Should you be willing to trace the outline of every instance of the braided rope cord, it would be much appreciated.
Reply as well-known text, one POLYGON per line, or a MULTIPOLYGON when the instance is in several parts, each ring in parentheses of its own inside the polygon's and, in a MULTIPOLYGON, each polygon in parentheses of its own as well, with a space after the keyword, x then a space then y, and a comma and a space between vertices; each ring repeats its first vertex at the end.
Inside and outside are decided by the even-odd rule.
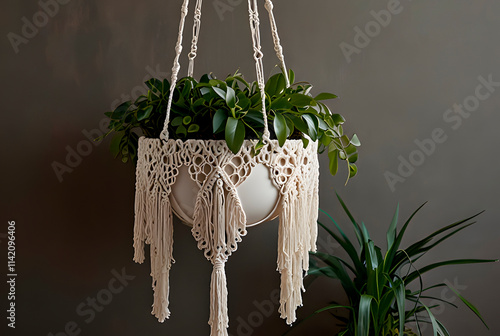
POLYGON ((283 52, 283 48, 279 37, 278 30, 274 15, 273 8, 274 10, 274 5, 271 0, 266 0, 265 7, 269 14, 270 23, 274 44, 274 48, 277 56, 280 61, 280 66, 285 76, 286 86, 289 87, 291 83, 290 83, 284 56, 283 52))
POLYGON ((197 0, 194 15, 193 34, 190 53, 188 55, 189 61, 188 76, 193 78, 194 70, 194 61, 197 56, 197 52, 198 48, 197 47, 199 36, 201 25, 201 18, 202 0, 197 0))
POLYGON ((267 116, 265 103, 266 99, 265 94, 265 82, 263 64, 263 56, 260 39, 260 22, 257 3, 257 0, 248 0, 248 7, 253 46, 254 55, 253 55, 256 65, 256 69, 257 81, 261 94, 262 108, 262 112, 264 120, 264 132, 263 136, 264 140, 269 140, 270 133, 268 127, 267 116))
MULTIPOLYGON (((262 113, 264 121, 264 128, 263 141, 269 140, 270 134, 267 119, 265 89, 265 80, 263 64, 263 56, 260 33, 260 21, 257 0, 248 0, 248 9, 253 48, 253 57, 255 62, 257 81, 259 89, 261 93, 262 109, 262 113)), ((177 83, 180 66, 179 60, 183 49, 182 42, 185 23, 188 12, 189 0, 184 0, 181 10, 181 18, 179 28, 178 38, 175 50, 176 54, 172 70, 171 85, 164 126, 160 138, 165 141, 169 139, 168 127, 174 91, 177 83)), ((290 84, 282 48, 273 11, 274 6, 271 0, 265 0, 265 7, 269 14, 275 52, 280 62, 280 66, 285 76, 287 86, 290 86, 290 84)), ((194 13, 193 34, 190 53, 188 55, 189 61, 188 76, 192 77, 194 73, 194 63, 197 55, 199 35, 201 27, 201 18, 202 0, 197 0, 194 13)))
POLYGON ((183 4, 181 8, 181 18, 179 26, 178 38, 175 50, 176 50, 176 55, 174 60, 174 64, 172 70, 171 82, 170 93, 168 102, 167 106, 166 117, 163 130, 160 136, 161 139, 166 141, 169 137, 168 131, 168 127, 173 96, 178 77, 178 74, 180 70, 180 65, 179 61, 182 50, 182 44, 183 34, 185 23, 186 18, 188 11, 189 0, 184 0, 183 4))

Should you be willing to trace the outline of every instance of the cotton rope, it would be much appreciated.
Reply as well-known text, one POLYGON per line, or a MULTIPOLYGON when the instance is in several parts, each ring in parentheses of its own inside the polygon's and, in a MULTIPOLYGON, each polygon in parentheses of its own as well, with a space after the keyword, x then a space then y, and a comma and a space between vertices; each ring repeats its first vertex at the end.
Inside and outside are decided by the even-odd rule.
POLYGON ((274 44, 274 48, 277 56, 280 61, 280 65, 286 81, 286 86, 289 87, 291 83, 290 83, 283 52, 283 48, 282 48, 278 32, 278 30, 274 15, 273 8, 274 10, 274 5, 271 0, 266 0, 265 5, 266 10, 268 11, 273 39, 274 44))
POLYGON ((184 0, 183 4, 181 8, 181 21, 180 19, 178 38, 175 50, 176 54, 172 71, 170 93, 169 98, 167 106, 166 117, 163 130, 160 136, 161 139, 168 140, 169 135, 168 132, 168 125, 170 117, 171 106, 176 85, 180 69, 180 65, 179 60, 183 49, 182 44, 183 34, 185 23, 186 18, 188 11, 189 0, 184 0))
POLYGON ((188 76, 193 78, 194 70, 194 62, 197 55, 197 46, 201 25, 201 18, 202 0, 197 0, 194 15, 193 34, 190 53, 188 55, 189 61, 188 76))
MULTIPOLYGON (((134 240, 134 260, 141 264, 145 261, 144 244, 150 244, 151 272, 154 297, 152 313, 161 322, 170 317, 169 304, 169 273, 173 262, 173 223, 171 197, 172 188, 182 167, 187 167, 191 179, 199 188, 195 203, 192 232, 199 248, 213 265, 210 289, 210 318, 211 336, 227 336, 229 324, 227 301, 228 294, 225 264, 247 233, 246 216, 237 189, 248 177, 256 165, 261 164, 269 169, 272 182, 279 192, 282 202, 279 225, 277 270, 281 273, 280 315, 289 325, 296 320, 295 309, 302 305, 303 278, 307 273, 309 265, 309 251, 316 251, 318 205, 319 164, 317 154, 317 142, 311 142, 305 149, 301 140, 288 140, 281 147, 276 140, 270 140, 265 105, 263 57, 260 38, 260 25, 257 0, 247 0, 258 86, 261 93, 263 118, 266 122, 263 136, 264 146, 256 156, 252 150, 257 141, 246 140, 238 153, 234 154, 228 149, 224 140, 169 140, 168 126, 174 89, 178 78, 182 48, 182 39, 189 1, 184 0, 181 9, 181 18, 172 75, 171 88, 164 127, 159 140, 141 137, 139 141, 136 183, 134 240)), ((193 75, 201 22, 201 12, 202 0, 196 1, 188 74, 193 75)), ((272 1, 266 0, 265 6, 269 14, 276 54, 286 75, 286 67, 274 16, 272 1)))

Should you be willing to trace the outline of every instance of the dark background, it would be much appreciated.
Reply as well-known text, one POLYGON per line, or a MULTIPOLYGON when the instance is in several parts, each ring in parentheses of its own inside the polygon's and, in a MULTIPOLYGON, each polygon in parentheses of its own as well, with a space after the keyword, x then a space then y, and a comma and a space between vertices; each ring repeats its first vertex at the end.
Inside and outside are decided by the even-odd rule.
MULTIPOLYGON (((152 295, 148 266, 132 263, 134 168, 111 158, 108 140, 84 149, 87 131, 94 135, 104 117, 103 113, 124 99, 140 94, 143 81, 155 69, 158 76, 168 76, 172 64, 181 1, 73 0, 60 7, 36 35, 14 49, 7 34, 21 34, 23 16, 33 23, 33 15, 43 8, 37 1, 3 0, 0 14, 1 92, 2 109, 1 156, 1 209, 0 244, 5 265, 7 221, 16 220, 17 265, 16 330, 5 328, 7 307, 4 265, 0 267, 2 327, 10 335, 71 335, 74 328, 82 335, 208 335, 210 264, 197 249, 188 227, 178 223, 175 228, 175 263, 171 273, 171 319, 161 325, 150 314, 152 295), (113 270, 135 277, 95 315, 78 313, 77 308, 109 287, 113 270), (59 179, 53 168, 55 162, 65 166, 68 152, 80 148, 88 153, 59 179)), ((425 263, 452 258, 496 258, 500 256, 498 163, 500 87, 459 125, 446 121, 447 110, 475 95, 479 75, 500 82, 499 2, 494 0, 401 0, 401 11, 348 61, 339 46, 343 43, 355 45, 355 27, 363 28, 375 20, 370 12, 385 9, 391 1, 276 1, 275 10, 288 65, 295 70, 298 79, 315 83, 315 92, 334 92, 341 97, 329 105, 348 119, 347 133, 357 132, 362 142, 358 176, 344 187, 345 169, 335 178, 328 174, 326 157, 321 157, 321 207, 331 213, 347 228, 348 223, 333 195, 339 191, 359 220, 364 220, 378 244, 385 245, 385 231, 399 201, 403 220, 423 202, 430 201, 408 232, 407 244, 450 222, 486 209, 479 222, 426 257, 425 263), (388 171, 397 174, 401 156, 407 160, 418 147, 414 141, 428 139, 435 128, 441 128, 447 137, 406 179, 391 190, 385 176, 388 171)), ((227 266, 231 335, 280 335, 288 329, 273 307, 273 315, 264 318, 255 305, 269 299, 280 283, 276 269, 277 221, 252 228, 227 266)), ((221 77, 239 68, 250 81, 255 78, 245 0, 205 0, 196 76, 210 71, 221 77), (225 12, 215 8, 226 3, 225 12)), ((426 284, 448 281, 480 309, 491 328, 489 332, 461 303, 459 311, 449 306, 435 313, 453 335, 500 335, 498 280, 500 271, 497 264, 453 267, 425 275, 426 284)), ((304 295, 305 307, 298 310, 301 318, 332 300, 342 300, 342 291, 335 281, 317 280, 304 295)), ((325 314, 306 323, 289 335, 334 335, 334 320, 325 314)), ((266 77, 277 71, 266 14, 261 6, 266 77)), ((327 242, 322 231, 320 249, 334 251, 339 248, 327 242)), ((448 291, 434 294, 458 303, 458 299, 448 291)), ((184 56, 182 76, 188 65, 184 56)))

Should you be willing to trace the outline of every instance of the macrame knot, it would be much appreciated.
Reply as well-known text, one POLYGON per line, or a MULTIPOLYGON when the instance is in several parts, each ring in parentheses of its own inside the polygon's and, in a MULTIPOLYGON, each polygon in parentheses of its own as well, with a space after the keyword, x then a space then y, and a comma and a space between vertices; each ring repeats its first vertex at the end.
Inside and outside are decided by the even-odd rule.
POLYGON ((168 130, 166 129, 162 131, 160 135, 160 139, 166 141, 168 140, 169 136, 168 130))
POLYGON ((259 48, 255 47, 254 50, 254 58, 258 60, 258 59, 262 59, 263 57, 263 53, 259 48))
POLYGON ((225 265, 225 259, 224 261, 221 257, 217 257, 214 262, 214 271, 224 271, 225 265))
POLYGON ((260 18, 257 13, 256 11, 249 9, 249 13, 250 19, 256 28, 260 23, 260 18))
POLYGON ((274 5, 270 0, 266 0, 265 4, 265 8, 269 11, 272 11, 274 9, 274 5))
POLYGON ((188 12, 188 4, 186 3, 184 3, 182 9, 181 7, 181 12, 182 16, 185 16, 183 17, 187 16, 188 12))

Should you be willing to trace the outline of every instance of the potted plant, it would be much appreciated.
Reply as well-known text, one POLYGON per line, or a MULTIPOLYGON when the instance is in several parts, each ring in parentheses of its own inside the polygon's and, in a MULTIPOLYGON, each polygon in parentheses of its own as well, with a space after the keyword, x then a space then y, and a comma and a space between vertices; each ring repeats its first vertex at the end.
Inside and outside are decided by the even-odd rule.
MULTIPOLYGON (((295 73, 289 70, 289 79, 292 84, 288 88, 285 75, 281 72, 269 78, 265 86, 267 121, 263 120, 261 96, 257 82, 248 83, 238 71, 221 81, 210 74, 205 74, 198 81, 191 77, 184 77, 178 81, 174 90, 169 127, 170 138, 184 141, 189 139, 208 140, 224 140, 230 150, 235 154, 239 152, 245 140, 255 139, 251 154, 257 155, 264 145, 264 122, 268 123, 271 139, 276 139, 281 147, 288 140, 301 140, 306 148, 310 141, 318 142, 318 149, 320 153, 327 151, 329 159, 329 169, 332 175, 337 174, 339 159, 346 162, 348 169, 347 180, 357 174, 356 162, 358 158, 357 147, 361 144, 355 134, 351 139, 343 132, 344 117, 331 111, 324 101, 337 98, 335 94, 328 93, 312 94, 312 85, 306 82, 294 83, 295 73)), ((134 162, 137 157, 138 142, 140 137, 158 138, 163 129, 171 85, 167 79, 152 78, 146 82, 149 92, 133 101, 124 102, 113 111, 105 113, 110 119, 108 134, 115 133, 111 143, 112 154, 116 157, 121 157, 123 162, 134 162)), ((265 178, 266 172, 262 170, 255 170, 262 177, 253 179, 238 189, 245 208, 251 208, 248 224, 255 224, 269 219, 277 211, 278 193, 274 192, 271 180, 265 178), (259 191, 259 202, 255 201, 255 190, 259 191), (258 186, 250 189, 246 198, 245 187, 258 186)), ((181 182, 173 190, 173 205, 177 215, 186 222, 192 224, 192 217, 194 210, 194 200, 199 188, 194 181, 186 177, 188 170, 182 169, 178 178, 181 182)))
POLYGON ((115 133, 111 143, 111 150, 115 157, 121 156, 123 162, 135 162, 137 157, 135 218, 134 235, 135 261, 141 263, 145 260, 144 244, 151 244, 151 261, 154 292, 153 314, 162 322, 168 317, 168 276, 172 261, 172 227, 171 210, 190 227, 198 247, 213 264, 210 324, 214 333, 223 334, 228 322, 226 301, 227 297, 226 281, 223 266, 234 251, 249 227, 280 216, 278 247, 278 269, 281 274, 281 316, 290 324, 295 321, 295 309, 301 305, 302 273, 296 271, 308 265, 308 252, 315 249, 317 229, 313 213, 318 209, 319 166, 317 152, 328 152, 330 172, 335 175, 338 170, 339 159, 345 161, 348 168, 347 181, 356 175, 357 148, 360 144, 356 134, 350 138, 343 131, 344 118, 339 114, 333 114, 323 101, 336 98, 335 94, 323 93, 313 96, 311 84, 304 82, 294 83, 294 72, 290 70, 273 75, 265 84, 258 81, 249 83, 237 72, 220 81, 209 73, 196 80, 190 76, 179 79, 173 88, 167 79, 153 78, 147 81, 148 93, 133 101, 126 102, 106 114, 110 119, 108 134, 115 133))
POLYGON ((178 80, 184 28, 189 8, 189 0, 183 0, 171 82, 153 78, 147 82, 149 92, 135 101, 126 102, 107 114, 110 118, 110 132, 117 132, 112 142, 112 152, 126 162, 137 159, 134 236, 135 262, 142 263, 145 259, 145 244, 150 244, 152 285, 154 290, 153 314, 162 322, 169 317, 169 274, 173 261, 173 213, 192 226, 193 236, 213 267, 210 290, 210 316, 211 336, 226 336, 229 323, 225 264, 247 232, 248 226, 279 216, 278 249, 278 270, 281 274, 280 313, 289 325, 296 320, 295 310, 302 304, 302 280, 309 263, 309 251, 315 250, 317 231, 316 219, 319 200, 319 165, 317 152, 328 149, 330 173, 337 174, 338 159, 345 160, 348 166, 348 179, 356 174, 357 146, 361 145, 356 135, 349 139, 343 132, 344 117, 332 113, 323 101, 337 97, 326 93, 313 96, 309 83, 294 83, 294 73, 287 70, 274 16, 272 0, 266 0, 274 46, 282 71, 265 82, 260 37, 260 22, 257 0, 247 2, 257 81, 249 84, 238 72, 221 81, 211 75, 203 75, 198 82, 193 76, 201 21, 202 1, 196 1, 187 77, 178 80))
POLYGON ((356 336, 401 335, 401 329, 406 336, 421 334, 420 323, 431 323, 434 335, 450 335, 444 326, 431 311, 443 304, 457 305, 428 293, 433 289, 447 286, 486 325, 478 310, 455 289, 448 284, 442 283, 424 286, 422 276, 429 271, 443 266, 497 262, 499 260, 467 259, 448 260, 418 267, 416 262, 425 254, 452 236, 474 224, 473 220, 478 214, 451 224, 438 230, 405 248, 401 247, 401 242, 410 223, 422 206, 413 213, 398 232, 397 226, 399 210, 397 209, 387 232, 387 247, 385 251, 371 240, 367 227, 363 223, 359 225, 339 196, 340 203, 350 219, 357 239, 353 243, 331 216, 325 213, 332 221, 335 231, 322 223, 318 223, 341 247, 347 253, 348 259, 320 252, 312 253, 316 260, 310 259, 309 277, 314 278, 321 276, 339 280, 348 298, 348 303, 345 305, 335 302, 314 312, 309 318, 326 311, 333 311, 332 315, 341 323, 342 329, 339 335, 356 336), (429 307, 424 300, 435 300, 441 303, 429 307), (415 323, 416 330, 410 330, 406 324, 411 322, 415 323))

